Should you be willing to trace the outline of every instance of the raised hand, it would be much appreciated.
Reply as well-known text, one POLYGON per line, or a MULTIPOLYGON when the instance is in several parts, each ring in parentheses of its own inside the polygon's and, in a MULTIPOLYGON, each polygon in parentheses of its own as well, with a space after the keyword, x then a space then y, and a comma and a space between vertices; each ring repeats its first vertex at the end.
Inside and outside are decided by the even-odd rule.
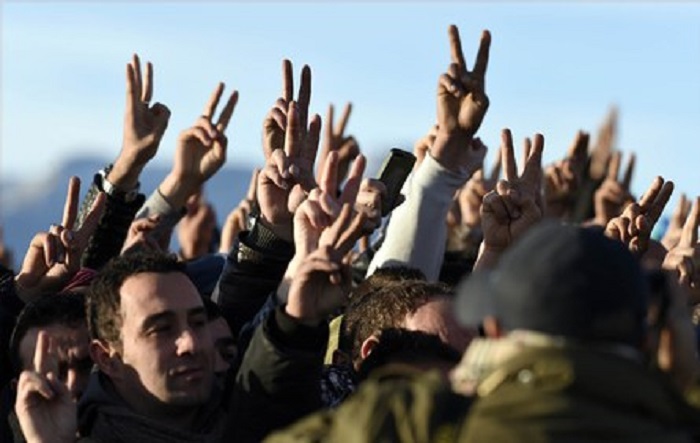
MULTIPOLYGON (((334 125, 334 108, 332 104, 329 106, 326 118, 322 149, 319 159, 319 164, 323 164, 326 158, 330 152, 337 152, 339 161, 337 178, 339 187, 345 179, 351 163, 360 153, 359 145, 353 136, 346 136, 345 131, 350 115, 352 108, 352 103, 347 103, 340 119, 336 125, 334 125)), ((316 181, 320 180, 321 172, 320 167, 316 175, 316 181)))
POLYGON ((180 248, 179 254, 181 259, 186 260, 192 260, 203 256, 210 252, 209 249, 213 240, 216 227, 216 214, 212 205, 205 201, 202 190, 190 197, 186 205, 187 214, 179 221, 177 229, 178 241, 180 248))
POLYGON ((687 199, 686 195, 683 193, 680 197, 678 204, 675 209, 670 220, 668 227, 661 242, 668 252, 675 247, 679 242, 684 229, 684 225, 691 209, 692 203, 691 201, 687 199))
POLYGON ((652 230, 659 218, 673 191, 674 186, 672 182, 665 182, 662 177, 656 177, 638 204, 634 202, 629 204, 620 215, 610 220, 606 226, 605 233, 608 237, 622 241, 632 253, 639 257, 647 251, 652 230))
MULTIPOLYGON (((329 226, 337 219, 343 206, 347 204, 352 208, 355 204, 362 181, 362 175, 366 166, 366 161, 363 155, 358 156, 353 162, 348 180, 339 197, 337 182, 339 159, 337 153, 332 152, 328 155, 321 170, 321 175, 318 188, 316 188, 309 194, 308 199, 301 204, 295 214, 294 221, 295 258, 291 261, 299 263, 300 259, 308 255, 313 251, 318 248, 322 233, 329 226)), ((365 213, 361 210, 363 225, 366 218, 365 213)), ((362 235, 362 229, 360 229, 355 241, 362 235)))
POLYGON ((231 211, 227 217, 221 230, 221 235, 219 252, 228 253, 232 248, 239 233, 248 229, 248 221, 251 214, 257 211, 257 182, 260 169, 256 168, 253 171, 246 196, 233 211, 231 211))
POLYGON ((19 378, 15 409, 24 436, 27 442, 72 442, 76 441, 77 423, 77 407, 68 388, 59 378, 58 348, 56 344, 46 332, 42 330, 38 334, 34 356, 33 369, 23 371, 19 378))
MULTIPOLYGON (((266 117, 263 124, 263 150, 267 161, 275 150, 284 150, 289 104, 294 101, 293 90, 293 67, 290 60, 285 59, 282 63, 282 96, 278 98, 274 105, 266 117)), ((302 68, 300 85, 296 101, 298 105, 299 113, 300 125, 305 131, 308 121, 308 110, 311 94, 311 69, 306 65, 302 68)))
POLYGON ((302 127, 300 107, 293 101, 288 105, 285 133, 284 150, 275 149, 267 160, 266 164, 258 176, 258 202, 262 219, 279 237, 291 241, 292 239, 292 219, 294 213, 305 197, 315 186, 315 181, 312 174, 314 161, 318 148, 321 121, 319 115, 313 115, 308 128, 302 127))
POLYGON ((541 199, 542 168, 541 163, 544 146, 544 137, 540 134, 535 134, 522 174, 518 177, 512 141, 512 135, 508 129, 503 129, 501 139, 501 155, 503 164, 505 179, 498 182, 495 190, 490 192, 485 196, 481 207, 482 227, 484 238, 483 244, 484 248, 494 251, 502 251, 519 238, 543 217, 543 208, 538 203, 541 199))
POLYGON ((190 196, 199 190, 204 183, 221 168, 225 161, 228 141, 225 132, 232 116, 238 100, 238 92, 234 90, 229 97, 218 118, 214 124, 214 116, 225 87, 223 83, 219 83, 213 92, 201 115, 192 127, 182 132, 178 139, 174 163, 171 171, 159 187, 160 191, 166 198, 171 205, 177 208, 182 207, 190 196))
MULTIPOLYGON (((157 227, 160 221, 160 214, 153 214, 148 217, 137 219, 133 221, 130 227, 125 241, 121 251, 121 255, 131 253, 138 250, 161 251, 167 251, 168 245, 163 245, 156 241, 151 234, 157 227)), ((169 242, 169 235, 167 241, 169 242)))
POLYGON ((318 249, 314 250, 302 260, 291 283, 285 308, 287 314, 304 324, 315 326, 327 320, 329 316, 346 304, 351 287, 350 265, 343 263, 343 259, 352 248, 356 240, 360 236, 363 214, 352 215, 351 205, 346 203, 333 223, 323 230, 318 249))
POLYGON ((569 215, 575 203, 586 165, 589 139, 589 134, 582 131, 578 131, 573 142, 569 148, 565 158, 547 167, 544 172, 545 180, 544 190, 547 215, 551 217, 563 218, 569 215))
POLYGON ((487 30, 482 32, 480 44, 473 70, 468 72, 464 57, 457 26, 451 25, 448 30, 450 41, 452 63, 446 72, 440 76, 437 93, 437 114, 438 134, 431 150, 431 155, 445 168, 470 176, 481 164, 486 152, 478 149, 471 143, 472 138, 480 126, 489 105, 489 100, 485 93, 485 75, 488 61, 491 36, 487 30))
POLYGON ((438 119, 439 133, 451 134, 456 133, 471 137, 476 133, 489 106, 489 100, 485 93, 485 76, 488 60, 491 37, 489 31, 482 31, 480 45, 473 70, 469 72, 464 58, 458 29, 455 25, 451 25, 448 30, 451 54, 451 63, 447 72, 440 77, 438 88, 438 119))
POLYGON ((153 67, 150 61, 146 63, 145 71, 142 76, 140 60, 138 55, 134 54, 132 60, 126 67, 126 107, 124 121, 122 149, 107 178, 113 185, 126 190, 134 188, 137 184, 139 175, 144 167, 155 155, 166 129, 171 115, 169 109, 161 103, 150 105, 153 95, 153 67))
POLYGON ((78 209, 80 181, 77 177, 71 177, 70 181, 61 224, 53 224, 48 232, 41 232, 35 235, 32 240, 23 261, 22 267, 15 279, 19 296, 26 302, 46 292, 59 291, 79 269, 81 256, 88 244, 90 238, 96 229, 104 209, 106 198, 103 192, 97 197, 79 229, 74 230, 78 209))
POLYGON ((596 191, 594 196, 595 216, 595 222, 603 227, 613 218, 619 215, 625 206, 634 201, 634 199, 630 193, 630 187, 634 169, 636 157, 633 153, 629 159, 623 178, 619 179, 619 173, 622 155, 620 152, 615 152, 611 157, 608 166, 607 175, 601 186, 596 191))
MULTIPOLYGON (((476 171, 460 190, 457 198, 461 223, 467 226, 471 229, 481 229, 481 207, 484 196, 495 188, 501 172, 501 150, 499 150, 496 159, 488 177, 484 176, 483 161, 481 168, 476 171)), ((475 139, 474 143, 481 143, 480 139, 475 139)))
POLYGON ((700 244, 698 241, 698 228, 700 225, 700 197, 697 197, 683 224, 681 234, 676 245, 670 249, 663 262, 663 268, 677 273, 680 285, 688 290, 691 298, 691 304, 695 304, 700 303, 700 244))

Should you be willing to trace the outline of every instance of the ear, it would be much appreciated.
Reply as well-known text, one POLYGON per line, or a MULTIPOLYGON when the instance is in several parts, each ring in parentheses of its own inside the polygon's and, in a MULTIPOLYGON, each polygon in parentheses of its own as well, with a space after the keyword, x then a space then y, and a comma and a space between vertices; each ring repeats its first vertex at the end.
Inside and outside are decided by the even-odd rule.
POLYGON ((101 371, 111 378, 119 378, 121 363, 121 356, 112 346, 100 340, 92 340, 89 349, 91 358, 101 371))
POLYGON ((362 360, 366 359, 373 349, 379 342, 377 335, 372 335, 362 342, 360 353, 360 356, 362 360))
POLYGON ((502 328, 499 321, 494 316, 488 316, 484 318, 482 325, 485 335, 489 338, 501 338, 504 334, 505 331, 502 328))

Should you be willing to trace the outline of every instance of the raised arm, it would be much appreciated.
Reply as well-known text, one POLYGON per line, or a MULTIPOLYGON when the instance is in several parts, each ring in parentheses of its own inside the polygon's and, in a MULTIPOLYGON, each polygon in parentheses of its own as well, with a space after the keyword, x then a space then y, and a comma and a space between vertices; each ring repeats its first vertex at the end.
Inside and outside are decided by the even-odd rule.
MULTIPOLYGON (((523 172, 518 175, 513 146, 511 131, 504 128, 501 137, 501 154, 504 171, 504 179, 498 182, 495 190, 490 192, 484 197, 481 209, 483 240, 474 270, 494 267, 503 251, 533 226, 540 221, 543 215, 542 200, 542 154, 544 147, 544 137, 540 134, 534 134, 530 148, 526 149, 527 154, 523 172)), ((530 145, 527 138, 526 145, 530 145)))
POLYGON ((107 197, 104 214, 83 256, 82 266, 98 270, 111 258, 119 254, 127 235, 128 229, 138 210, 144 202, 144 197, 140 192, 139 176, 146 165, 155 155, 168 125, 170 110, 161 103, 150 104, 154 89, 154 72, 152 64, 147 62, 143 73, 138 55, 134 54, 131 62, 126 65, 126 92, 122 147, 117 159, 110 165, 96 174, 83 203, 78 219, 79 227, 99 192, 107 193, 107 197))
POLYGON ((380 267, 393 264, 404 264, 420 269, 429 280, 437 280, 445 249, 447 230, 445 220, 455 193, 481 165, 486 152, 485 145, 474 141, 473 137, 481 124, 489 104, 485 91, 485 79, 491 37, 488 31, 483 31, 473 70, 469 71, 466 65, 457 26, 451 25, 448 31, 451 53, 451 62, 446 73, 440 76, 437 89, 437 119, 438 127, 435 141, 419 167, 415 170, 406 201, 396 209, 389 224, 384 242, 370 264, 368 275, 380 267))

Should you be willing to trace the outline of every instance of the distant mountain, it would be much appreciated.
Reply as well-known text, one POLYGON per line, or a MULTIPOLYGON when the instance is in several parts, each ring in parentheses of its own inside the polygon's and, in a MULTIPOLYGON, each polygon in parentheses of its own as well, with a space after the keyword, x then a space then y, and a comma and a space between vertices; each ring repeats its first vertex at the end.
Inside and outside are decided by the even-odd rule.
MULTIPOLYGON (((61 221, 69 177, 76 174, 81 180, 81 200, 90 187, 95 173, 110 162, 104 159, 83 157, 69 160, 57 167, 53 175, 35 180, 30 180, 19 182, 2 182, 0 189, 0 206, 5 245, 14 252, 14 265, 17 270, 31 239, 37 232, 47 230, 51 223, 57 223, 61 221)), ((229 212, 236 206, 247 190, 252 169, 233 166, 223 168, 206 184, 205 191, 207 199, 214 205, 220 225, 229 212)), ((141 191, 148 196, 156 187, 169 171, 169 166, 149 165, 141 175, 141 191)))
MULTIPOLYGON (((0 224, 3 228, 5 245, 14 252, 14 267, 18 269, 31 239, 38 231, 47 231, 51 223, 57 223, 61 221, 69 177, 76 174, 81 180, 81 201, 91 184, 95 173, 109 163, 109 159, 82 156, 78 158, 72 158, 57 166, 54 173, 49 176, 21 181, 0 181, 0 224)), ((214 205, 220 227, 230 211, 235 208, 247 190, 253 167, 229 166, 223 168, 206 183, 205 190, 206 199, 214 205)), ((141 192, 149 196, 170 170, 170 166, 149 164, 141 175, 141 192)), ((370 157, 365 176, 374 176, 382 159, 370 157)), ((177 247, 174 235, 172 247, 177 247)))

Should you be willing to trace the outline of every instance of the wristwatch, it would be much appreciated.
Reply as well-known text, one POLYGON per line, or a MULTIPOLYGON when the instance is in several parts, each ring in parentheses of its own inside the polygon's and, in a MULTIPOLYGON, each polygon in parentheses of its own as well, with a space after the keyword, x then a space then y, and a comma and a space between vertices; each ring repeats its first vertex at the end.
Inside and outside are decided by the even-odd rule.
POLYGON ((138 182, 134 188, 128 191, 120 189, 107 180, 107 176, 113 167, 111 164, 98 172, 100 179, 97 186, 108 195, 122 200, 127 203, 133 202, 138 196, 140 188, 140 182, 138 182))

